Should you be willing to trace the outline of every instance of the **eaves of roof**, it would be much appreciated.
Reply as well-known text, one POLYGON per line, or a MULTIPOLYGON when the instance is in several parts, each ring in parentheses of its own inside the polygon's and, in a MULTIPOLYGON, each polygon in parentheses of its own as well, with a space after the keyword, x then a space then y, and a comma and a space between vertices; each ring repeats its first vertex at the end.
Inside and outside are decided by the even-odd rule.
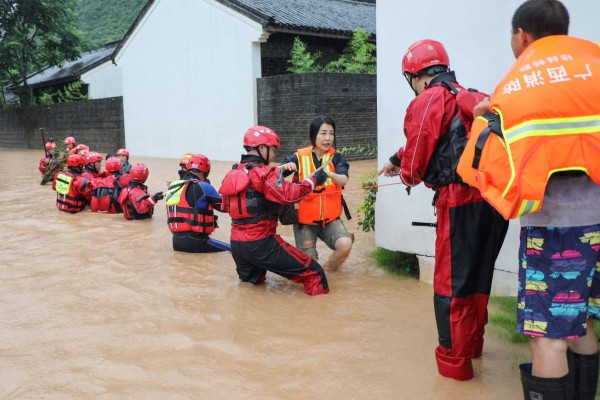
MULTIPOLYGON (((85 73, 110 60, 112 54, 117 46, 117 42, 106 44, 103 48, 90 52, 86 53, 76 60, 66 63, 62 66, 50 66, 31 74, 27 77, 28 85, 33 88, 37 88, 41 87, 50 86, 60 83, 74 81, 78 80, 85 73)), ((15 90, 15 85, 10 85, 6 89, 10 91, 15 90)))
MULTIPOLYGON (((347 39, 352 38, 354 31, 360 26, 372 35, 371 40, 375 40, 375 4, 349 0, 214 0, 261 24, 267 32, 282 32, 315 36, 342 38, 347 39)), ((112 55, 113 64, 119 53, 123 48, 148 11, 157 0, 148 0, 112 55)))

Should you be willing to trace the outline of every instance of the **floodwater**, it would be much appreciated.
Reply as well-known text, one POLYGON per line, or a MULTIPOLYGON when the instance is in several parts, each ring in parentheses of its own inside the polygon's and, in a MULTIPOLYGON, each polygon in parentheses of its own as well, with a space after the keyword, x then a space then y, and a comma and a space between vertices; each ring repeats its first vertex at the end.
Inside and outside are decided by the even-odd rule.
MULTIPOLYGON (((164 207, 160 204, 152 221, 127 221, 120 215, 107 215, 84 212, 74 215, 57 211, 51 185, 41 186, 37 165, 42 151, 0 149, 0 209, 3 219, 0 238, 0 399, 212 399, 515 399, 522 398, 517 365, 528 357, 527 348, 506 345, 488 334, 482 359, 474 360, 476 378, 465 383, 438 376, 433 353, 437 343, 432 304, 432 285, 396 278, 377 268, 367 254, 374 249, 373 234, 358 230, 355 211, 362 198, 362 190, 349 190, 344 194, 355 217, 347 226, 357 234, 353 253, 341 270, 327 274, 332 294, 315 297, 306 296, 301 285, 268 273, 266 285, 257 287, 239 281, 229 252, 205 255, 173 252, 164 207)), ((146 162, 151 172, 147 182, 151 192, 166 189, 166 181, 177 178, 178 159, 134 157, 131 162, 146 162)), ((346 188, 359 188, 359 176, 377 169, 375 161, 351 162, 352 178, 346 188)), ((232 162, 214 162, 211 177, 217 187, 232 162)), ((214 237, 228 242, 230 220, 225 214, 214 237)), ((294 239, 290 227, 281 227, 280 232, 289 242, 294 239)), ((329 251, 320 244, 319 251, 326 256, 329 251)))

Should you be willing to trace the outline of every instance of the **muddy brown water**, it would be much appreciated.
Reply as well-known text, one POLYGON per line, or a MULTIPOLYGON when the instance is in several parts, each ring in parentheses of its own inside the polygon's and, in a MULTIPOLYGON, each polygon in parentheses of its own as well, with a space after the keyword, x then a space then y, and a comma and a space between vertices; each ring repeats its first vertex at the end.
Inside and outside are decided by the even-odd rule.
MULTIPOLYGON (((300 285, 268 273, 265 286, 256 287, 239 282, 230 253, 202 255, 173 252, 162 202, 151 221, 127 221, 120 215, 103 215, 87 211, 73 216, 56 210, 54 193, 49 186, 41 186, 37 167, 40 151, 0 149, 0 210, 3 218, 0 236, 0 399, 422 399, 521 399, 517 364, 529 356, 525 348, 507 345, 488 334, 482 359, 475 360, 476 378, 465 383, 438 376, 433 351, 437 343, 432 304, 432 285, 396 278, 376 267, 368 254, 375 248, 373 234, 358 230, 355 211, 362 198, 362 190, 347 191, 345 195, 355 218, 347 224, 357 237, 353 252, 341 270, 327 275, 333 293, 316 297, 307 296, 300 285)), ((167 181, 177 178, 177 159, 133 157, 131 162, 146 162, 151 172, 147 182, 151 192, 165 190, 167 181)), ((375 161, 352 162, 349 188, 359 188, 359 177, 378 168, 375 161)), ((215 162, 210 176, 217 187, 232 162, 215 162)), ((228 241, 230 219, 224 214, 214 238, 228 241)), ((283 226, 279 231, 286 240, 293 241, 292 229, 283 226)), ((329 251, 320 244, 319 252, 326 257, 329 251)))

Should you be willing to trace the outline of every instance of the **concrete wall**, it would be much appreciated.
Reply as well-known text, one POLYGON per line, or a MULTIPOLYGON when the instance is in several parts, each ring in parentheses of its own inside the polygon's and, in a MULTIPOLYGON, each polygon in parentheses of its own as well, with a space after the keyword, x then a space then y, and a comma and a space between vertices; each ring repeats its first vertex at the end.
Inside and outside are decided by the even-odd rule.
MULTIPOLYGON (((514 61, 510 45, 511 16, 522 1, 514 0, 478 2, 476 6, 470 0, 458 0, 451 2, 428 0, 417 2, 400 2, 396 0, 378 0, 377 5, 378 100, 378 142, 379 148, 378 165, 382 165, 387 158, 405 142, 402 126, 406 108, 414 96, 401 73, 401 59, 409 45, 420 39, 429 38, 443 42, 449 54, 452 68, 456 71, 459 82, 466 86, 489 92, 493 91, 496 84, 514 61), (426 9, 426 17, 415 17, 422 15, 426 9)), ((433 228, 411 227, 411 221, 435 221, 431 201, 433 193, 423 187, 415 188, 409 197, 402 186, 383 187, 378 193, 376 216, 376 245, 391 249, 420 254, 422 262, 422 278, 430 281, 432 274, 435 234, 433 228)), ((512 221, 508 236, 498 261, 493 290, 497 293, 516 293, 516 280, 519 221, 512 221)), ((600 2, 596 0, 563 0, 571 15, 571 34, 600 42, 600 31, 595 16, 600 14, 600 2)), ((397 179, 380 178, 379 184, 397 182, 397 179)))
POLYGON ((43 143, 40 128, 45 128, 45 136, 46 142, 52 137, 55 142, 62 142, 66 136, 74 136, 78 143, 88 144, 91 150, 102 152, 115 151, 124 145, 124 131, 122 105, 122 97, 65 103, 4 112, 0 112, 0 147, 17 148, 43 149, 43 143))
MULTIPOLYGON (((282 75, 258 79, 258 123, 273 128, 280 136, 283 145, 278 154, 279 158, 288 155, 300 148, 310 145, 309 134, 309 124, 316 116, 327 115, 334 119, 337 130, 336 135, 337 149, 349 147, 375 148, 377 139, 376 75, 358 74, 337 74, 316 73, 312 74, 282 75)), ((347 158, 354 159, 366 158, 364 153, 350 152, 347 158)))
POLYGON ((81 76, 81 80, 88 85, 88 95, 89 99, 98 99, 112 97, 122 97, 122 82, 120 69, 111 62, 113 61, 108 61, 87 72, 81 76))
POLYGON ((256 80, 260 75, 260 43, 266 39, 259 24, 213 0, 156 0, 116 57, 116 62, 122 72, 126 141, 127 148, 135 154, 147 156, 178 157, 187 152, 200 152, 215 160, 234 160, 239 157, 241 139, 246 129, 256 123, 256 80))

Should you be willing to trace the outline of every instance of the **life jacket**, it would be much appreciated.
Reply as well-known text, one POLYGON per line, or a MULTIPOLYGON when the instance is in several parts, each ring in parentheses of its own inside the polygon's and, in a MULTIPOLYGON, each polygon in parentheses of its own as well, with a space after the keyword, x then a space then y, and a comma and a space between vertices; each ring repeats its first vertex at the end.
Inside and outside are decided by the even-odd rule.
POLYGON ((253 188, 248 173, 253 168, 264 165, 259 163, 242 163, 234 165, 232 169, 226 175, 218 192, 223 195, 221 210, 230 214, 232 223, 241 225, 246 224, 252 224, 266 219, 277 220, 280 208, 279 204, 267 200, 264 195, 253 188))
MULTIPOLYGON (((330 178, 328 178, 323 185, 315 187, 313 191, 298 203, 298 223, 305 224, 326 223, 340 217, 342 210, 342 187, 330 178)), ((313 146, 308 147, 297 150, 298 166, 298 181, 302 181, 306 178, 310 177, 316 170, 313 160, 312 150, 313 146)), ((335 168, 332 163, 335 151, 332 147, 323 156, 322 161, 322 165, 328 170, 335 173, 335 168)))
MULTIPOLYGON (((423 180, 428 186, 436 188, 447 185, 451 183, 460 183, 462 181, 456 170, 460 158, 463 152, 467 142, 467 134, 471 128, 473 121, 473 108, 488 95, 473 89, 464 90, 455 86, 450 80, 443 80, 450 77, 449 74, 444 74, 433 79, 429 85, 433 85, 439 82, 441 86, 450 91, 456 97, 456 110, 446 133, 441 136, 431 157, 426 171, 424 175, 423 180)), ((453 72, 451 77, 454 77, 453 72)))
POLYGON ((172 182, 166 192, 165 201, 167 212, 167 222, 169 228, 172 233, 179 232, 187 232, 192 231, 197 233, 209 235, 214 231, 217 226, 215 217, 212 205, 209 204, 206 210, 199 210, 196 205, 190 205, 187 200, 186 195, 190 185, 197 184, 200 180, 192 179, 194 180, 177 180, 172 182))
POLYGON ((546 184, 553 173, 564 171, 583 171, 596 183, 600 185, 600 46, 596 43, 573 37, 560 35, 546 37, 535 41, 522 53, 496 88, 490 100, 490 108, 494 111, 476 119, 473 125, 468 143, 458 168, 459 173, 465 182, 480 189, 483 197, 507 219, 515 218, 539 211, 542 205, 546 184))
POLYGON ((79 175, 69 171, 59 172, 56 178, 55 187, 57 194, 56 206, 60 210, 72 213, 80 212, 84 209, 86 202, 86 198, 80 193, 88 182, 84 178, 80 189, 75 187, 75 180, 79 175))
POLYGON ((99 212, 112 214, 124 212, 118 202, 118 197, 122 188, 118 183, 118 177, 117 177, 109 173, 105 177, 102 173, 92 181, 92 186, 93 188, 90 206, 92 212, 99 212))

